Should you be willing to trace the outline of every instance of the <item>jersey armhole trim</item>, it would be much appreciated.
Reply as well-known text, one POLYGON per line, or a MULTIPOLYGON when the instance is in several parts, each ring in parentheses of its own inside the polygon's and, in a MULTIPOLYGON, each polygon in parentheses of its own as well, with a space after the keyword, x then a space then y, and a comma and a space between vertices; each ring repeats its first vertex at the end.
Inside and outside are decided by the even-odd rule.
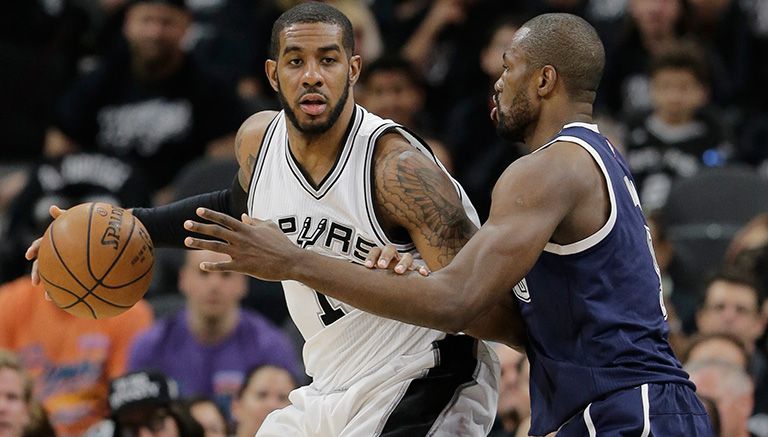
POLYGON ((248 213, 250 216, 253 206, 253 201, 258 180, 260 178, 266 159, 267 151, 271 142, 283 111, 279 111, 270 122, 261 141, 257 158, 252 171, 247 204, 248 213))
POLYGON ((547 145, 560 141, 574 143, 585 149, 591 156, 595 160, 603 174, 609 195, 610 209, 609 217, 604 225, 597 231, 593 234, 579 241, 565 245, 559 245, 548 241, 543 251, 559 255, 570 255, 582 252, 595 246, 608 236, 615 224, 617 216, 617 206, 612 182, 605 165, 601 157, 594 147, 582 139, 572 136, 560 136, 547 145))

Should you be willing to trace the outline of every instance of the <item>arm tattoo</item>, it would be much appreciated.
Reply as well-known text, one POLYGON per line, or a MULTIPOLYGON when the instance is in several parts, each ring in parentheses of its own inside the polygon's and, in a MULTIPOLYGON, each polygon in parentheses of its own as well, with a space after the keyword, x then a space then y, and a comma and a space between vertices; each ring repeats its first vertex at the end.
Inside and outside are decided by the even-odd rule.
POLYGON ((413 235, 417 231, 429 245, 439 250, 438 261, 442 266, 447 265, 477 229, 467 216, 455 187, 446 174, 435 164, 419 152, 409 147, 404 146, 388 153, 383 153, 376 162, 375 179, 377 203, 387 222, 404 227, 413 235))
POLYGON ((243 162, 242 155, 243 142, 242 133, 238 131, 235 141, 235 152, 240 164, 240 168, 238 174, 239 181, 244 190, 248 191, 250 183, 250 180, 256 160, 256 156, 249 152, 243 162))

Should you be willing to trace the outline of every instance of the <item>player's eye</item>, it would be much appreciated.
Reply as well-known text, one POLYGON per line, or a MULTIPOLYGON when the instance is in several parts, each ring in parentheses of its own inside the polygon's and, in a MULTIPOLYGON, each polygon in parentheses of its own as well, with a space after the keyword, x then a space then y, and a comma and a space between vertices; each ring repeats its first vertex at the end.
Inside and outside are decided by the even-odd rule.
POLYGON ((322 59, 322 62, 325 64, 331 64, 336 62, 336 58, 326 57, 322 59))
POLYGON ((301 65, 302 62, 301 59, 295 58, 288 60, 288 64, 293 66, 297 66, 301 65))

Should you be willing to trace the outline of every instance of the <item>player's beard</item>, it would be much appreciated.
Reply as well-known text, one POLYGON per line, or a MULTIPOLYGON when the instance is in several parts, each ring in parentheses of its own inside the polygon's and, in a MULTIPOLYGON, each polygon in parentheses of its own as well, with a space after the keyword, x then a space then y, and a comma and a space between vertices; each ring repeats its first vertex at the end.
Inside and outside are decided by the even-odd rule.
POLYGON ((497 114, 498 123, 496 129, 499 136, 506 140, 514 142, 524 142, 525 131, 537 118, 530 101, 526 95, 525 90, 521 89, 514 95, 508 112, 503 111, 497 96, 496 98, 497 114))
MULTIPOLYGON (((299 121, 294 109, 288 102, 281 89, 278 76, 278 98, 288 118, 293 125, 297 129, 302 133, 308 135, 317 135, 322 134, 329 130, 336 122, 340 116, 349 97, 349 93, 351 85, 348 83, 336 105, 332 107, 328 118, 324 123, 318 124, 303 124, 299 121)), ((306 92, 315 92, 317 91, 309 90, 306 92)))

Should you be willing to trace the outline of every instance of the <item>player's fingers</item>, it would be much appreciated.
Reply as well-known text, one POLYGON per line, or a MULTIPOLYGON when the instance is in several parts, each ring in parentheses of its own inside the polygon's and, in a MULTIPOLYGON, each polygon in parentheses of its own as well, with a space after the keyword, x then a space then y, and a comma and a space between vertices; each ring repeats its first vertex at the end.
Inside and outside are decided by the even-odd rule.
POLYGON ((44 294, 44 296, 45 300, 50 301, 52 301, 52 299, 48 293, 47 290, 44 294))
POLYGON ((418 269, 419 274, 426 277, 427 276, 429 276, 431 272, 429 268, 425 265, 421 265, 418 269))
POLYGON ((37 256, 39 249, 41 243, 42 237, 40 237, 32 242, 28 248, 25 253, 25 258, 30 261, 35 259, 37 256))
POLYGON ((404 253, 401 258, 397 264, 394 269, 395 272, 400 274, 404 273, 409 270, 413 270, 413 265, 414 261, 413 257, 411 253, 404 253))
POLYGON ((57 218, 67 210, 62 209, 55 205, 52 205, 49 209, 49 214, 55 219, 57 218))
POLYGON ((217 224, 209 224, 197 222, 190 220, 184 221, 184 228, 189 231, 213 237, 227 241, 231 241, 234 234, 230 229, 217 224))
POLYGON ((233 261, 225 261, 221 262, 201 262, 199 266, 201 270, 211 272, 216 272, 237 271, 233 261))
POLYGON ((365 266, 369 268, 374 268, 377 260, 378 260, 381 253, 381 248, 377 247, 373 247, 375 248, 371 248, 365 260, 365 266))
POLYGON ((230 229, 236 229, 242 226, 242 222, 226 214, 221 213, 216 211, 201 207, 196 210, 197 215, 208 220, 221 225, 230 229))
POLYGON ((32 267, 31 276, 31 280, 32 284, 36 286, 40 284, 40 278, 38 270, 38 262, 36 259, 33 263, 32 267))
POLYGON ((386 268, 389 266, 393 259, 397 259, 399 258, 397 250, 391 245, 386 245, 382 250, 379 258, 377 263, 377 267, 382 268, 386 268))
POLYGON ((195 249, 208 250, 216 252, 221 253, 227 254, 231 256, 231 246, 228 244, 219 241, 215 241, 195 238, 191 237, 186 237, 184 241, 185 246, 195 249))

